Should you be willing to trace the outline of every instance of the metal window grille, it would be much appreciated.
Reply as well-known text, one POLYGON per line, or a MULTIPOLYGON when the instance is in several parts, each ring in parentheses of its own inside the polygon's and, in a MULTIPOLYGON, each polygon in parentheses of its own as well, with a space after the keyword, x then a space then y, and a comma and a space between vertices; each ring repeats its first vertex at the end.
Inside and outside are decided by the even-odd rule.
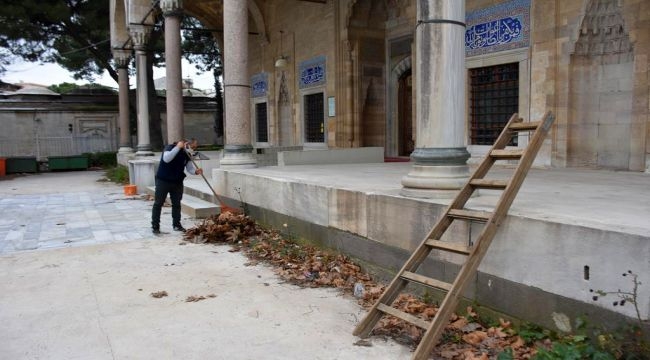
MULTIPOLYGON (((472 144, 481 145, 492 145, 513 113, 518 112, 519 81, 518 83, 519 67, 518 63, 512 63, 474 69, 470 69, 470 139, 472 144)), ((515 135, 508 145, 517 146, 517 138, 515 135)))
POLYGON ((268 129, 267 122, 268 124, 267 111, 267 102, 262 102, 264 103, 259 103, 255 104, 256 127, 257 137, 257 142, 268 142, 268 129))
POLYGON ((317 93, 304 96, 305 122, 305 130, 306 142, 324 142, 324 100, 323 93, 317 93))

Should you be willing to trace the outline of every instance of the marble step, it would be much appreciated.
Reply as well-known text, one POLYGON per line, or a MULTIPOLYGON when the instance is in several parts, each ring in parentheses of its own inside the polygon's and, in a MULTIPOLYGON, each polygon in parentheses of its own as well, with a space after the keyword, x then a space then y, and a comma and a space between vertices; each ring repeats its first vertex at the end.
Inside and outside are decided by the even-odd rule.
MULTIPOLYGON (((184 193, 181 202, 181 211, 186 214, 191 216, 197 219, 201 219, 206 218, 212 215, 220 214, 220 206, 216 204, 206 201, 194 196, 184 193)), ((153 196, 155 192, 155 186, 147 186, 146 193, 153 196)), ((169 196, 167 199, 167 203, 169 203, 169 196)))

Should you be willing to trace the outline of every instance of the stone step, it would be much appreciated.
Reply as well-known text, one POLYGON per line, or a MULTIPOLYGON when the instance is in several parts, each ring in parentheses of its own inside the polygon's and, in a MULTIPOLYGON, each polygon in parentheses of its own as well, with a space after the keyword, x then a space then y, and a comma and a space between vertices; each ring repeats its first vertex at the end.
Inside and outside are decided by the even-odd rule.
MULTIPOLYGON (((212 215, 220 214, 220 206, 211 202, 203 200, 195 196, 184 193, 181 202, 181 211, 186 214, 198 219, 206 218, 212 215)), ((148 186, 146 189, 146 193, 153 196, 155 193, 155 186, 148 186)), ((166 201, 169 203, 169 196, 166 201)))

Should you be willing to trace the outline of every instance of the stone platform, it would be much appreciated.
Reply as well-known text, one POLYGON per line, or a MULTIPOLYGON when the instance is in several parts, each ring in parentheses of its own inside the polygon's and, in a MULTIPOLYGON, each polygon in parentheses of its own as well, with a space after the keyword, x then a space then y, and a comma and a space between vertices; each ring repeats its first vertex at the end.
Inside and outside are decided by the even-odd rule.
MULTIPOLYGON (((553 314, 566 314, 572 321, 577 315, 586 313, 592 322, 613 323, 634 315, 633 307, 610 307, 611 301, 593 303, 589 289, 614 290, 631 290, 633 284, 620 275, 629 269, 640 275, 640 282, 650 283, 650 175, 642 173, 560 169, 532 169, 522 187, 477 274, 465 294, 469 299, 506 314, 554 327, 553 314)), ((343 251, 381 269, 378 274, 388 276, 402 265, 415 247, 419 244, 447 206, 449 200, 408 198, 400 195, 401 179, 410 169, 411 163, 377 163, 371 164, 308 165, 213 171, 213 187, 235 204, 241 198, 259 221, 280 228, 286 223, 292 233, 343 251)), ((421 273, 452 281, 462 258, 433 252, 421 273)), ((445 240, 464 242, 478 234, 481 225, 458 223, 445 240)), ((489 210, 499 197, 496 191, 483 191, 468 203, 468 209, 489 210)), ((186 192, 207 200, 214 200, 203 180, 188 178, 186 192)), ((638 299, 642 317, 647 318, 650 311, 650 286, 641 285, 638 299)), ((504 167, 493 170, 488 177, 504 178, 513 170, 504 167)))

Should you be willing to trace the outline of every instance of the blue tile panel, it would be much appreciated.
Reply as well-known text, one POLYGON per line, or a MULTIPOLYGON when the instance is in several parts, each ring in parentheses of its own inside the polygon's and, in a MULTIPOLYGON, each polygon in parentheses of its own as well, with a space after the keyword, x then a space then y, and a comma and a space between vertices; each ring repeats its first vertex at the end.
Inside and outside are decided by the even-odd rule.
POLYGON ((530 38, 530 0, 513 0, 501 4, 471 12, 466 15, 466 22, 467 26, 465 36, 465 42, 466 56, 468 57, 501 51, 515 49, 529 46, 530 38))
POLYGON ((255 98, 256 97, 263 97, 267 95, 268 83, 268 74, 264 72, 255 74, 251 78, 251 97, 255 98))
POLYGON ((318 56, 300 63, 299 68, 300 77, 299 78, 299 88, 302 89, 323 85, 326 83, 326 56, 318 56))

